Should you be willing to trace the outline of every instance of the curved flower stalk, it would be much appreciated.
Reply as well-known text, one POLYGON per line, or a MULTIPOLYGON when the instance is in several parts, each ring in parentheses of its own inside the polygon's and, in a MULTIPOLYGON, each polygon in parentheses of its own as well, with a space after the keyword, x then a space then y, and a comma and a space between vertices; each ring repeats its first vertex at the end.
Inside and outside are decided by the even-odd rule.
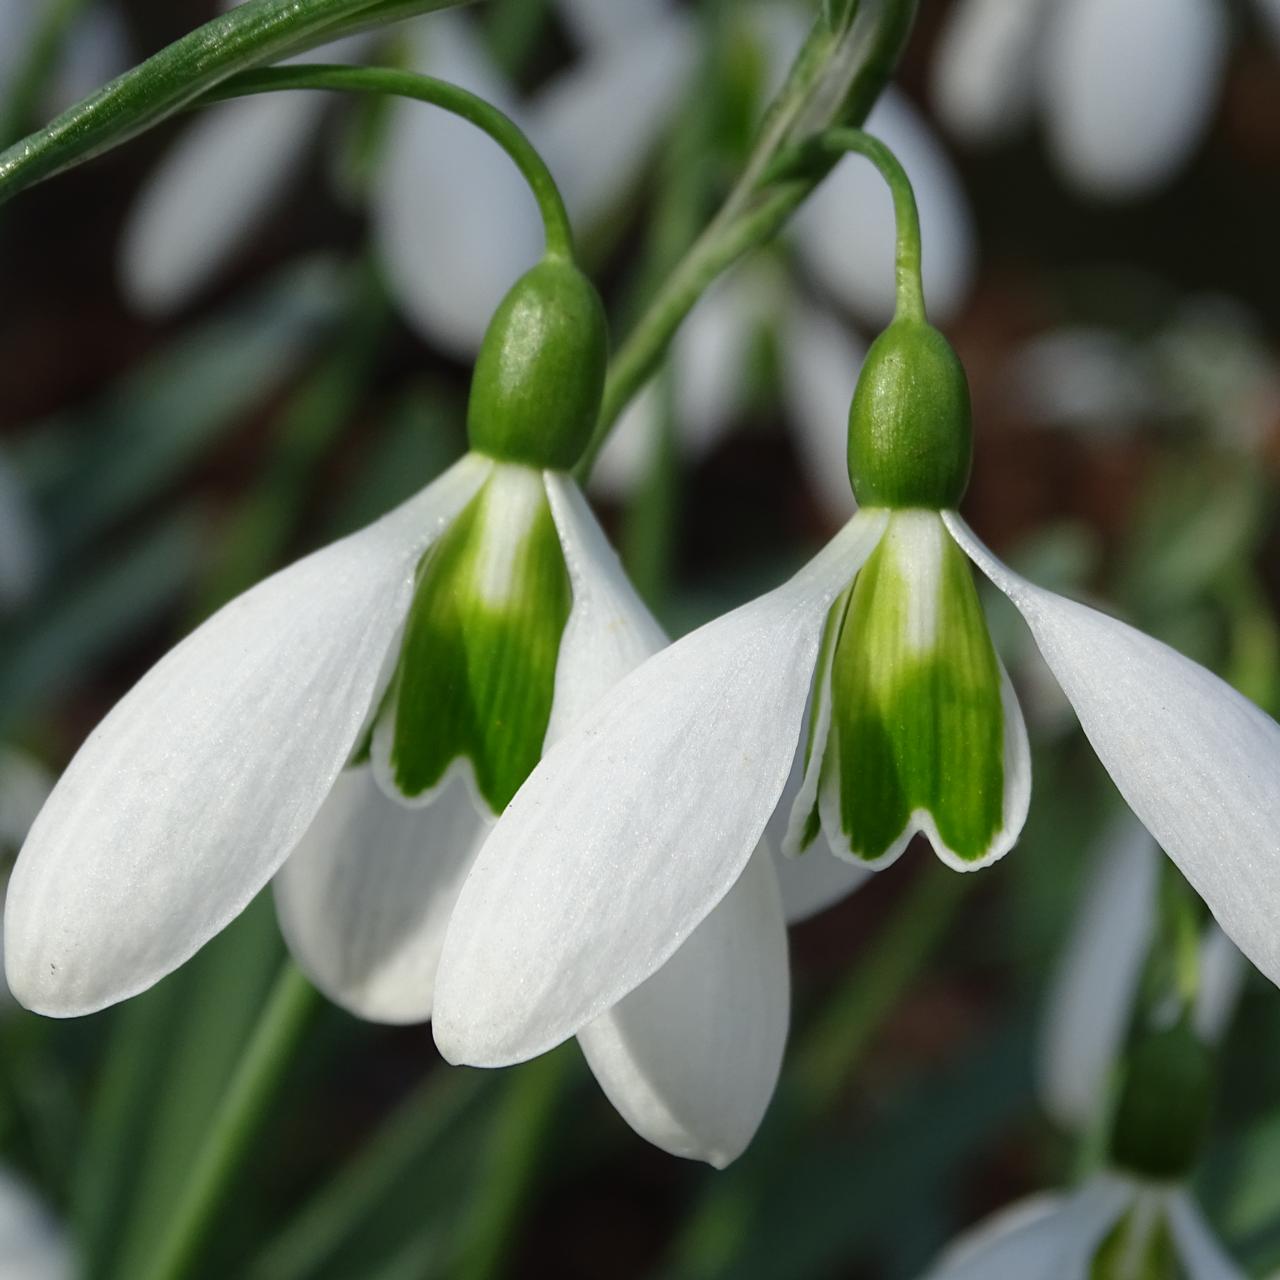
POLYGON ((1060 1196, 1037 1196, 1006 1208, 955 1241, 935 1267, 927 1273, 927 1280, 1059 1280, 1063 1277, 1097 1277, 1102 1280, 1135 1276, 1178 1274, 1190 1280, 1244 1280, 1244 1273, 1229 1259, 1184 1185, 1150 1182, 1112 1171, 1094 1176, 1074 1193, 1060 1196))
POLYGON ((1280 726, 1212 674, 1125 623, 1026 582, 984 547, 954 509, 967 483, 971 448, 967 390, 962 369, 944 338, 924 320, 917 230, 909 186, 890 156, 868 136, 844 129, 819 138, 816 145, 862 149, 891 177, 899 214, 899 315, 870 349, 850 414, 849 465, 859 511, 815 558, 783 586, 686 636, 615 685, 539 763, 485 843, 451 917, 437 980, 435 1038, 451 1060, 494 1065, 529 1057, 572 1035, 658 970, 738 881, 792 776, 803 715, 811 707, 798 796, 789 816, 787 851, 807 857, 837 856, 864 866, 885 867, 921 832, 955 870, 977 870, 1007 853, 1021 830, 1030 796, 1029 755, 1019 706, 988 635, 968 564, 971 559, 1017 606, 1098 755, 1134 812, 1182 870, 1238 946, 1275 981, 1280 963, 1271 917, 1280 895, 1280 726))
MULTIPOLYGON (((1160 865, 1158 847, 1140 823, 1127 815, 1112 822, 1096 850, 1087 883, 1050 987, 1037 1060, 1041 1100, 1051 1116, 1068 1129, 1084 1131, 1106 1102, 1108 1078, 1121 1053, 1134 1013, 1143 967, 1155 936, 1160 865)), ((1247 975, 1243 956, 1216 924, 1205 929, 1199 948, 1199 982, 1191 1014, 1192 1026, 1203 1042, 1214 1046, 1225 1033, 1247 975)))
MULTIPOLYGON (((780 391, 809 484, 831 520, 842 521, 852 514, 852 497, 843 477, 844 433, 839 424, 854 388, 866 345, 847 325, 848 316, 863 324, 882 325, 893 311, 892 277, 885 264, 891 259, 894 233, 893 211, 869 169, 849 162, 839 164, 797 214, 782 237, 784 252, 770 261, 746 261, 706 292, 671 343, 678 445, 691 462, 717 446, 740 411, 753 337, 772 333, 779 361, 780 391)), ((958 311, 970 289, 977 251, 970 212, 958 177, 945 150, 907 97, 891 85, 872 108, 866 127, 898 154, 916 186, 923 229, 933 249, 925 266, 925 286, 933 311, 944 320, 958 311)), ((655 383, 649 384, 626 409, 592 471, 592 487, 612 497, 632 491, 646 473, 662 436, 662 402, 655 383)), ((795 9, 768 2, 742 7, 742 36, 752 41, 767 64, 767 80, 777 88, 806 34, 795 9)))
POLYGON ((1174 177, 1201 140, 1217 98, 1228 52, 1228 7, 1220 0, 1132 0, 1118 6, 1107 0, 1031 0, 1012 5, 1002 0, 959 0, 943 30, 933 66, 933 98, 940 116, 960 136, 976 143, 1000 141, 1023 125, 1036 107, 1041 108, 1053 158, 1067 180, 1089 196, 1119 200, 1149 195, 1174 177))
MULTIPOLYGON (((500 154, 465 132, 466 127, 407 103, 394 107, 386 149, 370 197, 374 235, 388 265, 388 279, 409 317, 428 338, 463 356, 474 356, 492 312, 515 279, 538 259, 539 237, 537 212, 500 154), (466 288, 455 287, 458 271, 467 272, 466 288)), ((164 314, 188 302, 246 242, 296 178, 327 106, 322 95, 279 94, 223 104, 203 114, 149 177, 125 230, 119 267, 122 286, 133 305, 147 313, 164 314)), ((585 45, 584 57, 527 104, 521 104, 488 58, 469 20, 443 12, 404 27, 411 68, 448 79, 493 102, 523 126, 557 175, 577 224, 590 224, 630 180, 665 119, 662 109, 691 63, 678 14, 638 41, 605 37, 585 45), (619 135, 603 138, 593 126, 603 116, 619 122, 619 135)), ((374 45, 370 37, 354 37, 311 52, 307 61, 362 62, 374 45)), ((626 8, 622 0, 600 0, 597 27, 610 27, 602 10, 626 8)))
POLYGON ((79 1273, 67 1235, 29 1188, 12 1173, 0 1167, 0 1273, 10 1280, 73 1280, 79 1273))

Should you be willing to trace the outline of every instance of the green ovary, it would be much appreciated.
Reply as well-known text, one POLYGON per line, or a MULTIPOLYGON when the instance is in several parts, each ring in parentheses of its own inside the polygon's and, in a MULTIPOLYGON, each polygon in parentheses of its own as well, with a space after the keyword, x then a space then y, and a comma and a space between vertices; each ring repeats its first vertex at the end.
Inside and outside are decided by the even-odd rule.
POLYGON ((977 861, 989 850, 1004 821, 1004 727, 1000 672, 967 562, 935 512, 909 510, 894 514, 882 542, 857 577, 836 643, 831 673, 832 727, 823 764, 824 820, 836 809, 843 840, 854 855, 872 861, 888 854, 921 812, 931 815, 942 844, 963 862, 977 861))
POLYGON ((539 471, 504 464, 422 560, 396 673, 374 740, 374 756, 381 754, 398 791, 412 800, 439 785, 451 763, 461 758, 470 761, 479 793, 494 814, 501 812, 538 762, 551 712, 559 647, 571 605, 571 584, 539 471))

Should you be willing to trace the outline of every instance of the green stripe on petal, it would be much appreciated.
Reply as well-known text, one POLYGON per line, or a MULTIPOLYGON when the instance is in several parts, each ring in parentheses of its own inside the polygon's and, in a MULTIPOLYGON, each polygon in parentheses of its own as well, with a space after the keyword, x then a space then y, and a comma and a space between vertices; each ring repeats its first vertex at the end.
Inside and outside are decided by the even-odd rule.
POLYGON ((1099 1246, 1090 1267, 1088 1280, 1180 1280, 1182 1273, 1159 1193, 1149 1191, 1141 1194, 1133 1208, 1124 1215, 1099 1246))
POLYGON ((479 795, 495 814, 502 811, 539 760, 551 712, 560 642, 571 607, 570 581, 540 471, 519 465, 499 465, 476 497, 422 561, 394 680, 374 734, 373 757, 381 779, 408 800, 426 801, 440 785, 453 761, 469 761, 479 795))
POLYGON ((967 865, 987 856, 1005 821, 1005 722, 1000 671, 967 561, 934 511, 908 510, 894 513, 882 541, 857 578, 832 663, 832 723, 820 789, 823 824, 834 847, 871 862, 896 858, 916 830, 927 832, 938 851, 967 865))

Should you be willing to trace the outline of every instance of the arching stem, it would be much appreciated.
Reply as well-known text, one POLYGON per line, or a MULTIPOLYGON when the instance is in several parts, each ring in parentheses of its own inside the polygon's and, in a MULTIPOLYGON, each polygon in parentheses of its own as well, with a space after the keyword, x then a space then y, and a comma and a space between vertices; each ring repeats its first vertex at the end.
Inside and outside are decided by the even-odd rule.
POLYGON ((244 72, 230 77, 194 103, 196 107, 231 98, 285 90, 325 90, 398 96, 431 104, 465 119, 492 138, 512 159, 534 195, 543 220, 547 255, 571 260, 573 256, 572 231, 563 199, 546 163, 518 126, 494 105, 456 85, 413 72, 384 68, 313 64, 302 64, 244 72))

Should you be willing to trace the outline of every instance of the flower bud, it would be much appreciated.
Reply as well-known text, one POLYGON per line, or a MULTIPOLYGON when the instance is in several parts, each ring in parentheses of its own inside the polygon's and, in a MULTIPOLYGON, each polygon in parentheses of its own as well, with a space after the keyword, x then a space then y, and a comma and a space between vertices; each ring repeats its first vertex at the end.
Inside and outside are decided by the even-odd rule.
POLYGON ((1154 1180, 1183 1179, 1193 1167, 1202 1148, 1212 1100, 1213 1055, 1184 1020, 1173 1027, 1144 1037, 1134 1048, 1127 1061, 1110 1142, 1110 1154, 1114 1165, 1154 1180))
POLYGON ((972 457, 972 436, 969 394, 965 373, 953 349, 940 332, 920 319, 899 317, 872 343, 859 378, 849 416, 848 463, 851 483, 859 505, 895 508, 915 507, 939 510, 957 507, 967 487, 972 457))
POLYGON ((524 274, 506 295, 491 320, 475 365, 468 408, 468 433, 472 448, 495 459, 547 469, 567 470, 577 462, 589 442, 599 414, 608 348, 607 327, 600 297, 588 278, 569 261, 548 257, 524 274))

